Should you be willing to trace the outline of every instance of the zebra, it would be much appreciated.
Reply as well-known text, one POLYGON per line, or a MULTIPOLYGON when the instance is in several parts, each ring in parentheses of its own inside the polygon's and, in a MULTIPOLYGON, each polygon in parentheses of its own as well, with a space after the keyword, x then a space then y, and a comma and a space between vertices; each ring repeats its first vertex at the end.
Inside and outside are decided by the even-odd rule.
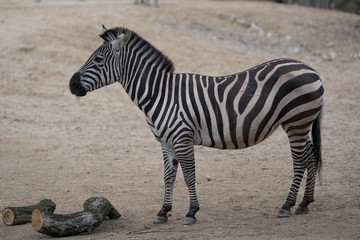
POLYGON ((200 210, 195 186, 196 184, 194 150, 194 145, 201 145, 221 149, 240 149, 250 147, 267 139, 279 125, 283 128, 289 139, 293 161, 294 175, 290 190, 285 202, 278 212, 278 217, 288 217, 292 214, 291 209, 295 204, 301 181, 306 169, 307 175, 304 197, 294 214, 305 214, 309 212, 308 205, 314 201, 315 176, 319 176, 322 163, 321 144, 321 126, 324 90, 321 79, 315 70, 299 61, 285 58, 272 60, 238 73, 224 76, 211 76, 189 73, 175 73, 174 63, 150 43, 132 30, 122 27, 107 29, 103 26, 103 31, 100 36, 103 40, 102 45, 94 52, 80 69, 73 74, 69 83, 70 92, 77 96, 84 96, 89 92, 115 82, 119 82, 137 107, 145 114, 145 118, 156 139, 161 143, 164 166, 164 176, 165 190, 163 204, 153 223, 164 223, 168 221, 167 213, 172 210, 172 194, 178 166, 180 164, 189 193, 190 207, 182 223, 187 225, 196 223, 195 214, 200 210))

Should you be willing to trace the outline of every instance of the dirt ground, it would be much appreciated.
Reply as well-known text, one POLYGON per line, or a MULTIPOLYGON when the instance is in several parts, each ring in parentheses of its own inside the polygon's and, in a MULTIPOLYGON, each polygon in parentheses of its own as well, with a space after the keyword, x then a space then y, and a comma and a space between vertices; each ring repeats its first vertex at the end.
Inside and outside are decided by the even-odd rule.
MULTIPOLYGON (((103 1, 47 1, 1 0, 0 6, 0 210, 10 206, 32 205, 47 197, 57 203, 56 213, 68 213, 82 210, 82 203, 91 196, 104 196, 123 214, 119 220, 106 221, 92 233, 68 238, 73 239, 297 239, 360 239, 360 83, 360 16, 340 12, 283 5, 267 2, 188 0, 177 1, 161 0, 159 8, 133 4, 133 0, 103 1), (157 225, 151 223, 161 206, 164 188, 161 148, 150 132, 142 114, 130 100, 119 83, 100 89, 80 99, 72 96, 68 88, 68 80, 102 42, 99 36, 102 22, 106 27, 125 26, 135 31, 165 53, 175 64, 177 72, 192 72, 215 75, 235 73, 276 57, 291 57, 305 62, 320 72, 325 88, 325 107, 322 132, 323 142, 323 183, 316 186, 316 202, 310 205, 311 213, 279 220, 276 216, 288 193, 292 178, 292 163, 287 137, 280 128, 269 139, 255 147, 243 150, 222 151, 203 147, 196 147, 196 160, 197 188, 200 205, 196 225, 183 226, 181 222, 188 209, 188 195, 180 168, 175 185, 173 210, 167 224, 157 225)), ((31 224, 9 227, 0 222, 0 239, 48 239, 52 238, 33 231, 31 224)), ((302 185, 298 201, 303 193, 302 185)))

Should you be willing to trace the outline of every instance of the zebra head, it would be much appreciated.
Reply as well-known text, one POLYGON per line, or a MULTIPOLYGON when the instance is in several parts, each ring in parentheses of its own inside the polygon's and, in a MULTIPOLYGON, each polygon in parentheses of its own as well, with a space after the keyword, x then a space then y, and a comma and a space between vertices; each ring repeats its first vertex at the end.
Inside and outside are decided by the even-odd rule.
POLYGON ((71 93, 77 96, 85 96, 89 92, 104 86, 115 82, 121 80, 121 74, 120 61, 122 49, 130 39, 132 35, 131 31, 124 28, 117 28, 108 30, 103 26, 103 32, 100 36, 104 41, 102 45, 93 53, 85 63, 72 77, 69 83, 69 86, 71 93))

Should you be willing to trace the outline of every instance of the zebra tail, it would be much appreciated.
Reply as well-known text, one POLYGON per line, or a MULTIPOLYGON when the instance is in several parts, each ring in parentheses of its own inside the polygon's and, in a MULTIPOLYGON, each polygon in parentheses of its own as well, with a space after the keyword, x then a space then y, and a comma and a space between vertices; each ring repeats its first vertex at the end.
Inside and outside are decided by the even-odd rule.
POLYGON ((322 164, 322 154, 321 150, 322 146, 321 139, 321 130, 323 106, 322 106, 319 113, 312 126, 312 140, 314 148, 315 155, 317 162, 317 171, 320 183, 321 185, 322 183, 322 178, 321 174, 322 164))

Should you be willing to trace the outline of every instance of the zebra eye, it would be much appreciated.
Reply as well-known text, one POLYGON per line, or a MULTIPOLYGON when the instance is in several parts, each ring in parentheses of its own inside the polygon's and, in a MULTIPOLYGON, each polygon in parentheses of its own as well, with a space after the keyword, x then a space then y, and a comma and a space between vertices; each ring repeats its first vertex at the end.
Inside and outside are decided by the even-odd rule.
POLYGON ((96 56, 98 57, 95 57, 94 61, 97 63, 101 63, 104 59, 104 57, 100 55, 96 56))

